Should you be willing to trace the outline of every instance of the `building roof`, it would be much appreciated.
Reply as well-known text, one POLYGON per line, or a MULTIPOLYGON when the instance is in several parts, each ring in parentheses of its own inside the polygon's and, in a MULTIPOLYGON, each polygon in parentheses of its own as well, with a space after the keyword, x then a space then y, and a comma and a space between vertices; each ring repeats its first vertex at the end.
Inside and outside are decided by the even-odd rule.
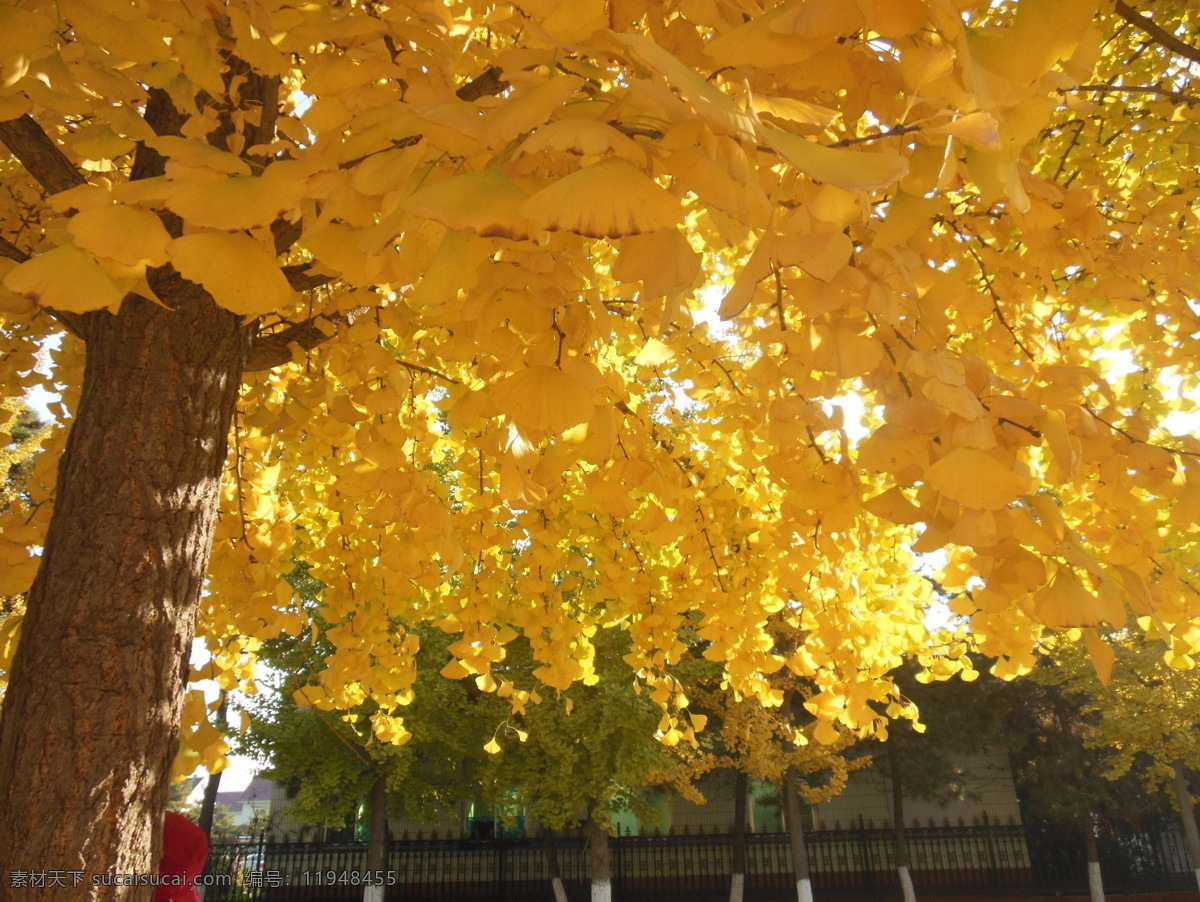
POLYGON ((216 798, 217 802, 230 808, 235 808, 247 802, 269 802, 272 796, 273 784, 269 779, 262 777, 254 777, 243 789, 217 793, 216 798))

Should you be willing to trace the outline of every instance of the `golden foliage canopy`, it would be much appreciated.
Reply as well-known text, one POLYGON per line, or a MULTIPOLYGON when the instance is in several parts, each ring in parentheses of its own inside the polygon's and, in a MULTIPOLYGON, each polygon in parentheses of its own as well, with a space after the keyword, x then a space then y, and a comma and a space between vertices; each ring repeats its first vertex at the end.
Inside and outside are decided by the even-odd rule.
MULTIPOLYGON (((940 577, 979 647, 1008 675, 1026 669, 1043 632, 1150 618, 1182 667, 1196 654, 1200 442, 1171 415, 1196 407, 1200 97, 1190 93, 1200 52, 1183 39, 1200 27, 1191 3, 1157 0, 1138 10, 1106 0, 519 0, 509 3, 256 0, 6 0, 0 8, 0 136, 13 155, 0 163, 0 381, 14 398, 43 378, 32 366, 38 346, 87 310, 117 309, 130 292, 154 299, 149 276, 167 265, 260 326, 233 427, 224 503, 199 625, 223 685, 250 687, 256 642, 309 628, 281 575, 300 557, 323 582, 333 653, 306 699, 334 709, 376 699, 383 737, 407 736, 398 719, 414 685, 412 621, 431 618, 457 637, 446 674, 529 698, 503 680, 504 644, 524 635, 552 689, 594 679, 592 636, 601 629, 628 629, 635 677, 664 695, 664 736, 689 730, 670 676, 690 626, 735 693, 778 703, 767 676, 784 668, 815 683, 822 721, 869 733, 894 699, 886 675, 905 653, 929 654, 927 581, 914 574, 914 552, 947 551, 940 577), (769 618, 784 618, 804 639, 783 653, 767 633, 769 618), (172 133, 156 134, 146 111, 166 100, 180 113, 172 133), (139 160, 164 158, 163 174, 141 178, 139 160)), ((52 512, 53 455, 43 454, 25 496, 0 513, 0 594, 22 591, 38 565, 31 553, 52 512)), ((68 334, 55 358, 69 418, 82 346, 68 334)), ((942 677, 970 664, 962 655, 934 660, 942 677)))

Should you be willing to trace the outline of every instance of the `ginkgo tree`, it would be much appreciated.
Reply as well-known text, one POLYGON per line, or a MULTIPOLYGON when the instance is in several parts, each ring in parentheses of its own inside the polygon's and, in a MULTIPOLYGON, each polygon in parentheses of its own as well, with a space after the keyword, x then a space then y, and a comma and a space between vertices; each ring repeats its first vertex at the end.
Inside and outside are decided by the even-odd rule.
MULTIPOLYGON (((628 630, 630 665, 663 706, 665 742, 695 730, 672 687, 683 625, 696 630, 732 695, 781 702, 768 677, 783 668, 814 683, 822 734, 874 732, 896 695, 886 675, 908 653, 926 648, 926 584, 910 572, 909 550, 949 549, 942 581, 1002 674, 1027 669, 1043 631, 1121 625, 1130 611, 1153 620, 1179 666, 1192 665, 1200 444, 1167 428, 1195 396, 1197 123, 1195 9, 1177 0, 1132 7, 1121 0, 785 0, 520 0, 511 4, 153 0, 24 0, 0 4, 0 267, 0 379, 12 397, 45 378, 33 365, 51 335, 69 438, 49 437, 21 500, 0 515, 3 592, 29 594, 0 723, 0 872, 52 867, 102 874, 149 872, 178 743, 192 636, 208 641, 221 685, 251 690, 257 643, 308 626, 282 575, 300 557, 322 582, 332 652, 305 699, 335 708, 374 702, 377 741, 404 742, 417 638, 396 625, 430 619, 458 637, 444 674, 498 691, 506 641, 526 635, 546 690, 593 681, 596 630, 628 630), (805 637, 788 655, 774 651, 765 624, 779 614, 805 637), (864 423, 847 422, 839 398, 861 397, 864 423)), ((194 723, 179 761, 220 767, 223 745, 194 723)), ((133 898, 141 889, 100 885, 95 898, 133 898)), ((44 898, 78 898, 79 888, 45 888, 44 898)))
POLYGON ((1094 750, 1107 778, 1117 780, 1138 773, 1149 795, 1162 794, 1172 799, 1178 811, 1187 854, 1200 885, 1200 842, 1187 775, 1200 765, 1200 748, 1195 737, 1199 696, 1196 670, 1181 670, 1164 663, 1162 647, 1156 642, 1139 642, 1128 633, 1108 637, 1115 653, 1113 662, 1098 673, 1083 661, 1078 647, 1068 643, 1054 643, 1053 667, 1044 668, 1043 681, 1074 693, 1082 710, 1096 721, 1086 744, 1094 750))

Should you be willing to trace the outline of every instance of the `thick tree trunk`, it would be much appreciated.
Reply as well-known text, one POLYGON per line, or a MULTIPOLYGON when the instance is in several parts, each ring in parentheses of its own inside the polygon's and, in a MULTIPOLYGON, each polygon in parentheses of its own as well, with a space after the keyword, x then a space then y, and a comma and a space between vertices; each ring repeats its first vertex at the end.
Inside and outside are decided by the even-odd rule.
POLYGON ((372 787, 370 799, 371 818, 366 859, 366 868, 370 876, 371 884, 364 887, 363 902, 383 902, 388 881, 389 836, 388 825, 386 777, 381 773, 377 777, 372 787))
POLYGON ((1105 897, 1095 827, 1095 816, 1089 812, 1079 818, 1083 830, 1086 852, 1089 887, 1091 902, 1105 902, 1105 897))
POLYGON ((783 789, 785 800, 785 807, 798 902, 813 902, 809 864, 803 830, 801 809, 798 790, 798 782, 794 768, 790 768, 785 772, 783 789))
POLYGON ((887 755, 892 798, 895 852, 898 875, 903 894, 904 902, 916 902, 915 891, 911 879, 909 854, 906 834, 903 789, 897 752, 894 740, 887 748, 887 755))
MULTIPOLYGON (((129 297, 117 316, 103 312, 87 315, 87 359, 81 400, 60 466, 54 514, 31 595, 0 724, 0 880, 7 888, 12 870, 57 869, 80 872, 86 883, 119 875, 156 873, 170 771, 179 741, 181 712, 198 602, 211 548, 227 439, 250 335, 236 315, 217 308, 203 293, 169 273, 154 286, 173 310, 129 297)), ((36 890, 40 902, 150 899, 150 888, 74 885, 36 890)))
POLYGON ((746 870, 746 851, 745 847, 747 811, 747 799, 749 792, 749 776, 740 771, 736 774, 734 819, 732 838, 732 854, 730 902, 743 902, 746 870))
POLYGON ((610 853, 609 834, 589 816, 587 824, 588 847, 591 887, 591 902, 612 902, 612 873, 610 853))
POLYGON ((1190 862, 1196 878, 1198 888, 1200 888, 1200 831, 1198 831, 1190 792, 1188 786, 1185 768, 1181 760, 1174 761, 1174 788, 1190 862))

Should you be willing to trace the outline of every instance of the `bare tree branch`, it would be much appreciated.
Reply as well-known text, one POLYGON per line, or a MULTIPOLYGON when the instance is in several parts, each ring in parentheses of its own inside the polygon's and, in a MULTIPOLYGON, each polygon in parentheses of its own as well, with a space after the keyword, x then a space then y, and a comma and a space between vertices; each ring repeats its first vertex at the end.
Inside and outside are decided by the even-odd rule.
POLYGON ((1114 5, 1115 12, 1123 19, 1148 34, 1159 44, 1174 53, 1196 63, 1200 63, 1200 49, 1185 42, 1161 26, 1149 17, 1139 13, 1122 0, 1115 0, 1114 5))
POLYGON ((1188 94, 1159 86, 1133 86, 1110 84, 1087 84, 1068 89, 1059 89, 1058 94, 1089 92, 1106 92, 1130 94, 1150 94, 1164 97, 1174 102, 1186 104, 1190 106, 1200 104, 1200 96, 1188 94))
POLYGON ((312 350, 332 337, 338 325, 349 325, 372 308, 360 306, 345 312, 314 316, 302 322, 291 324, 278 331, 260 334, 255 340, 250 350, 245 368, 245 372, 256 372, 271 369, 289 362, 293 359, 293 344, 303 351, 312 350))
POLYGON ((245 372, 257 372, 271 369, 289 362, 293 359, 292 345, 296 345, 303 351, 312 350, 330 338, 338 323, 347 321, 345 314, 336 314, 328 317, 324 316, 315 317, 274 332, 258 335, 251 347, 246 363, 245 372), (322 320, 329 331, 322 331, 316 324, 322 320))
POLYGON ((82 174, 30 115, 26 114, 18 118, 0 122, 0 140, 33 177, 51 194, 56 193, 87 183, 82 174))
POLYGON ((0 236, 0 256, 13 260, 19 263, 24 262, 30 259, 30 255, 26 253, 6 239, 0 236))
POLYGON ((901 124, 872 135, 842 139, 827 146, 835 148, 841 148, 863 143, 875 141, 887 138, 897 137, 912 133, 921 131, 922 127, 918 125, 905 125, 901 124))

